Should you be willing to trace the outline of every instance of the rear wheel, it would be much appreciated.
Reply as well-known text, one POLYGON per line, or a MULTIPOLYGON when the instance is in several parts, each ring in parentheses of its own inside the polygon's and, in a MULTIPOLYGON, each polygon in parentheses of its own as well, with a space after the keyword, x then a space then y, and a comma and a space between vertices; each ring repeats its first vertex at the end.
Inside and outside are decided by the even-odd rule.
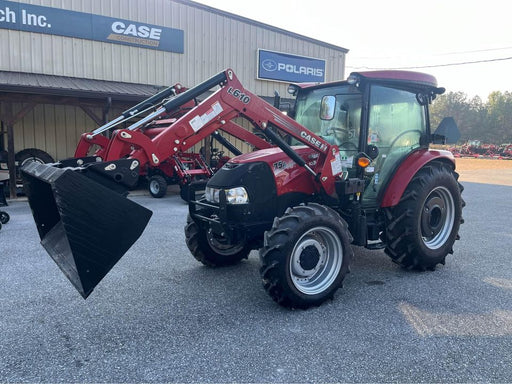
POLYGON ((20 171, 23 166, 31 162, 35 162, 40 164, 53 163, 56 161, 49 154, 42 150, 35 148, 28 148, 22 150, 15 154, 15 160, 17 163, 16 176, 18 181, 21 183, 21 176, 20 171))
POLYGON ((164 177, 160 175, 154 175, 149 178, 149 186, 148 188, 150 193, 152 197, 157 198, 159 198, 164 197, 167 191, 167 183, 164 177))
POLYGON ((211 231, 207 231, 198 226, 189 215, 187 218, 187 223, 185 227, 185 233, 186 243, 188 247, 195 259, 208 266, 214 267, 232 265, 239 262, 243 259, 247 259, 251 249, 246 243, 242 242, 235 244, 228 243, 227 239, 216 235, 211 231))
POLYGON ((54 159, 47 153, 39 149, 33 148, 28 148, 20 151, 15 155, 15 159, 18 164, 19 168, 30 162, 36 162, 42 164, 49 163, 53 163, 54 159))
POLYGON ((0 211, 0 223, 3 224, 7 224, 10 219, 10 217, 8 213, 3 211, 0 211))
POLYGON ((434 269, 438 263, 444 264, 447 254, 453 253, 453 244, 459 238, 458 232, 462 219, 462 209, 465 204, 461 196, 463 186, 457 182, 458 176, 446 163, 434 161, 421 168, 410 182, 397 206, 386 210, 387 220, 386 236, 387 240, 386 252, 393 261, 406 268, 423 270, 428 269, 434 269))
POLYGON ((296 308, 306 308, 320 305, 326 300, 333 297, 336 290, 341 287, 344 278, 348 272, 353 253, 351 246, 352 239, 346 223, 336 212, 329 208, 318 204, 311 203, 306 205, 289 208, 282 217, 275 219, 271 230, 265 233, 264 247, 260 249, 260 256, 262 263, 260 272, 265 290, 277 302, 282 306, 296 308))

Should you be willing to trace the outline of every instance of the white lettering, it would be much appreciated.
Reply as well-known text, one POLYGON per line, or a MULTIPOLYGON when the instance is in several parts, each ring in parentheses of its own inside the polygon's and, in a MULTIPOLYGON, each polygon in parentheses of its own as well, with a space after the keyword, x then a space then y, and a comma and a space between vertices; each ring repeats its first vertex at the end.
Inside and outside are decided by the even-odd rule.
POLYGON ((317 139, 311 136, 311 135, 304 131, 301 131, 300 136, 303 138, 315 147, 319 148, 320 150, 324 152, 327 150, 327 146, 317 139))
POLYGON ((124 23, 117 21, 113 23, 111 29, 112 27, 112 31, 116 33, 123 33, 125 27, 124 23))
POLYGON ((137 34, 137 30, 135 25, 134 24, 130 24, 123 33, 123 34, 127 35, 138 36, 137 34))
POLYGON ((22 24, 33 26, 44 27, 51 28, 51 24, 47 23, 47 20, 45 16, 41 15, 33 14, 29 13, 24 9, 22 9, 22 24))
POLYGON ((160 40, 162 29, 155 28, 151 28, 150 33, 150 34, 149 38, 151 39, 160 40))
POLYGON ((122 21, 117 21, 112 24, 111 28, 114 33, 119 34, 128 35, 141 38, 148 38, 154 40, 160 40, 162 29, 156 28, 150 28, 149 26, 143 25, 130 24, 126 25, 122 21))
POLYGON ((139 37, 144 38, 150 37, 149 36, 149 31, 150 31, 149 27, 145 26, 139 26, 138 31, 138 33, 139 37))
POLYGON ((278 63, 277 68, 278 71, 285 71, 285 72, 298 74, 307 75, 318 77, 322 77, 323 75, 323 69, 319 68, 310 67, 293 65, 294 64, 278 63))
POLYGON ((14 11, 10 10, 9 6, 4 9, 6 10, 0 10, 0 22, 3 22, 16 23, 16 15, 14 11))

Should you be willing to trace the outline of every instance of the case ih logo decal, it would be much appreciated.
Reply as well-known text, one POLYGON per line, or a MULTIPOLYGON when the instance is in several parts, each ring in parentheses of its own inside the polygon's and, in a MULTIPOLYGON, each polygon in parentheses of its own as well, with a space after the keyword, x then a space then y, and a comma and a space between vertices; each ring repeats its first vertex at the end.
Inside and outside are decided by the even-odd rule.
POLYGON ((29 4, 0 0, 0 28, 78 38, 154 49, 179 53, 184 53, 184 34, 182 30, 97 15, 29 4))
POLYGON ((259 49, 258 52, 258 78, 262 79, 292 82, 325 82, 325 60, 318 59, 288 54, 264 50, 259 49))
POLYGON ((111 26, 112 33, 106 38, 109 40, 114 40, 123 42, 127 42, 154 47, 158 47, 159 45, 162 32, 162 28, 157 28, 139 24, 133 24, 135 23, 128 24, 122 21, 114 21, 111 26))
POLYGON ((300 136, 311 144, 319 149, 323 152, 325 152, 326 151, 328 147, 323 143, 310 135, 309 133, 305 131, 301 131, 300 136))

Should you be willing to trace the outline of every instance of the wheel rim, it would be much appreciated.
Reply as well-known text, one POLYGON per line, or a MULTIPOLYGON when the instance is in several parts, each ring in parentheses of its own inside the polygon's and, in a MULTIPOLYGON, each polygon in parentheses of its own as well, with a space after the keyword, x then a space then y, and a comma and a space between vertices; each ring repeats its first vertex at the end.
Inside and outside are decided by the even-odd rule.
POLYGON ((244 243, 232 244, 228 243, 227 239, 216 235, 210 230, 206 234, 207 241, 211 248, 215 250, 216 253, 226 256, 230 256, 239 252, 243 250, 244 246, 244 243))
POLYGON ((343 247, 340 238, 332 229, 325 227, 315 227, 303 234, 293 249, 291 256, 289 268, 291 279, 294 286, 301 292, 308 295, 314 295, 323 292, 332 286, 338 275, 342 265, 343 257, 343 247))
POLYGON ((157 180, 151 180, 150 183, 150 191, 154 194, 158 194, 160 191, 160 185, 157 180))
POLYGON ((430 192, 423 205, 420 221, 422 238, 425 245, 430 249, 437 249, 444 245, 450 236, 454 225, 455 211, 455 204, 452 196, 448 189, 444 187, 437 187, 430 192))
POLYGON ((45 164, 45 161, 37 157, 30 157, 25 159, 19 164, 20 168, 22 167, 26 164, 33 162, 40 164, 45 164))

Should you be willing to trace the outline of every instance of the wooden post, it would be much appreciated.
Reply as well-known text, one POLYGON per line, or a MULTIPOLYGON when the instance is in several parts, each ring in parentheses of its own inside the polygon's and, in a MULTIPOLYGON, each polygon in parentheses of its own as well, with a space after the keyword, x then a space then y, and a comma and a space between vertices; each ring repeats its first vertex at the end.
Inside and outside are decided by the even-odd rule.
POLYGON ((28 103, 15 114, 12 113, 13 107, 13 103, 7 102, 2 103, 8 107, 2 112, 0 109, 0 119, 3 120, 7 127, 7 141, 8 163, 7 161, 9 172, 9 188, 10 198, 12 199, 16 198, 16 169, 15 160, 14 137, 14 124, 20 120, 38 104, 34 103, 28 103))
POLYGON ((8 154, 7 159, 7 164, 9 171, 9 190, 10 198, 12 199, 16 198, 16 174, 15 157, 14 142, 13 123, 8 120, 7 124, 7 150, 8 154))

